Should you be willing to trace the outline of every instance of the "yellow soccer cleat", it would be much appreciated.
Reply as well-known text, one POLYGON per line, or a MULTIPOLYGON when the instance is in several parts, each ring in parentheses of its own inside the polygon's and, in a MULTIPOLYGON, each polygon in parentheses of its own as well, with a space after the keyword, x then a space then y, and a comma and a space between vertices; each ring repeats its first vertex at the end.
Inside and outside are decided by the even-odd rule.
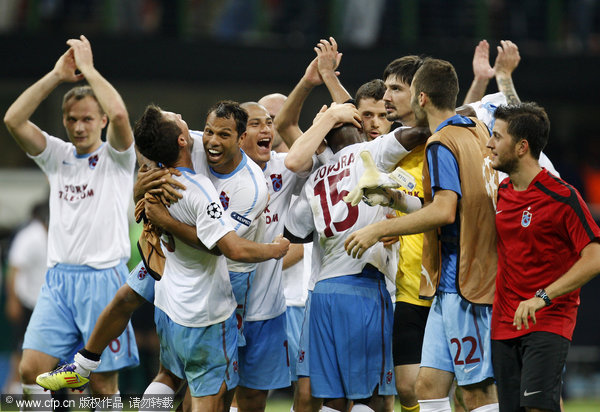
POLYGON ((75 364, 71 363, 62 366, 50 372, 48 372, 38 375, 35 382, 42 387, 49 390, 54 391, 64 388, 69 388, 83 390, 89 381, 89 379, 80 375, 76 370, 75 364))

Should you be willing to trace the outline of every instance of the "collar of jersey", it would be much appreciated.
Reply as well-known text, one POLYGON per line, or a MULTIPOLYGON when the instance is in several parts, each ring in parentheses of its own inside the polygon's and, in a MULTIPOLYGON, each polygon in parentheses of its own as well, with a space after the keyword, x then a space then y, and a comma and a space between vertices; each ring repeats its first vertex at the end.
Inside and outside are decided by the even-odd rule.
POLYGON ((210 172, 215 176, 221 179, 225 179, 230 177, 234 175, 246 165, 247 161, 247 157, 244 151, 240 149, 240 151, 242 154, 242 159, 238 165, 232 172, 225 174, 221 174, 217 172, 211 167, 209 167, 210 172))
POLYGON ((82 155, 77 154, 76 150, 74 147, 73 151, 75 158, 82 159, 86 158, 92 155, 97 152, 104 146, 105 142, 102 142, 100 146, 93 152, 85 154, 80 154, 82 155))
POLYGON ((437 132, 443 128, 450 125, 453 126, 468 127, 472 127, 476 124, 471 118, 457 114, 442 122, 436 129, 435 132, 437 132))
POLYGON ((196 174, 195 171, 189 168, 183 167, 176 167, 176 169, 182 172, 186 172, 193 175, 196 174))

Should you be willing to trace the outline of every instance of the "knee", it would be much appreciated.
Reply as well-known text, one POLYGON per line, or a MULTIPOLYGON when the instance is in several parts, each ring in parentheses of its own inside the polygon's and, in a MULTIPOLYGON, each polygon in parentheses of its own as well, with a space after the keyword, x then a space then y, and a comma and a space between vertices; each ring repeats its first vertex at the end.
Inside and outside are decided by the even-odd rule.
POLYGON ((90 389, 93 394, 99 394, 110 395, 114 394, 118 392, 118 372, 109 372, 107 373, 96 373, 91 375, 90 380, 90 389))
POLYGON ((431 381, 425 378, 419 376, 415 383, 414 390, 415 394, 418 399, 427 399, 431 398, 432 388, 433 390, 433 385, 431 381))
POLYGON ((461 391, 464 404, 471 410, 486 405, 498 402, 497 397, 496 387, 492 379, 489 379, 480 383, 461 387, 461 391))
POLYGON ((22 358, 19 364, 19 373, 22 384, 36 384, 36 378, 39 374, 48 371, 42 371, 32 362, 24 358, 22 358))
POLYGON ((260 390, 247 388, 238 386, 236 392, 236 397, 239 409, 246 411, 264 411, 266 406, 267 391, 260 390))
POLYGON ((398 393, 398 397, 400 401, 403 405, 407 405, 411 404, 416 397, 416 393, 415 382, 404 379, 396 379, 396 388, 398 393))

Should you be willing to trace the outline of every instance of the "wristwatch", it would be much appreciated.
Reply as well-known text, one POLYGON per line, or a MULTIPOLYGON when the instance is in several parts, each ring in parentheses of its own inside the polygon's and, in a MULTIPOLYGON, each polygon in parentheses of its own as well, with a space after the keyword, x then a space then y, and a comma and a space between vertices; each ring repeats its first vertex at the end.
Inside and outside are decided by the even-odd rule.
POLYGON ((536 297, 542 298, 544 301, 546 306, 550 306, 552 303, 551 299, 548 296, 545 290, 544 289, 540 289, 536 291, 535 296, 536 297))

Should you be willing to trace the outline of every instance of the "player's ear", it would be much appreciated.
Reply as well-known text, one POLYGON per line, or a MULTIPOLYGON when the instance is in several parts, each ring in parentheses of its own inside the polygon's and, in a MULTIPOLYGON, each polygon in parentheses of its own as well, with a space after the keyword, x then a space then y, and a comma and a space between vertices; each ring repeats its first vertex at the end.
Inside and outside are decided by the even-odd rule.
POLYGON ((184 133, 181 133, 178 137, 177 142, 178 140, 178 144, 180 147, 184 147, 187 146, 188 142, 184 133))
POLYGON ((245 131, 239 136, 238 141, 238 145, 241 147, 243 147, 245 139, 247 136, 247 131, 245 131))

